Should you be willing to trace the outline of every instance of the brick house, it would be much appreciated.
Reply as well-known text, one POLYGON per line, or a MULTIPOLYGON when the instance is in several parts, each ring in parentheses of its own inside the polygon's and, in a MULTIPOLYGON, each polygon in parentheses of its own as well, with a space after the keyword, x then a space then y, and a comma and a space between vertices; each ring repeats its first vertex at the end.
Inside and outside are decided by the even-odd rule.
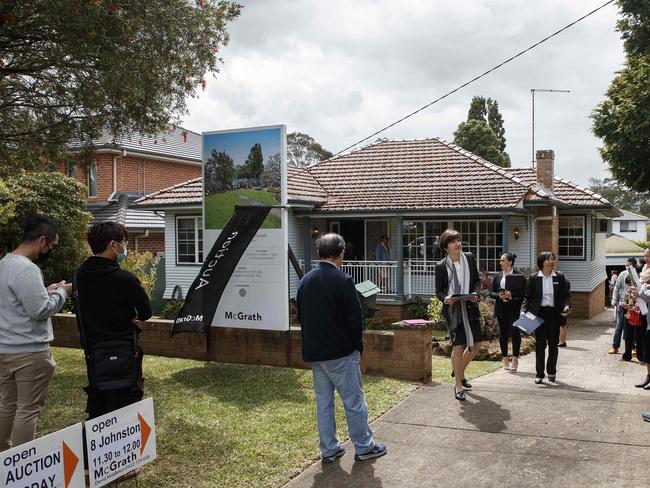
POLYGON ((124 224, 130 234, 131 247, 136 251, 164 252, 164 212, 134 209, 132 205, 135 200, 143 195, 201 176, 201 135, 182 128, 175 127, 167 133, 156 136, 135 135, 114 140, 107 136, 95 142, 95 150, 89 165, 83 165, 73 162, 58 166, 57 170, 77 179, 88 188, 88 209, 93 215, 93 222, 112 220, 124 224))
MULTIPOLYGON (((475 253, 482 272, 497 271, 500 254, 508 250, 517 253, 516 268, 536 269, 536 257, 542 250, 553 250, 559 258, 559 266, 571 281, 574 306, 573 318, 592 317, 604 308, 605 258, 605 236, 611 218, 620 214, 606 199, 554 174, 554 151, 538 151, 536 168, 509 169, 496 166, 471 153, 438 138, 421 140, 381 140, 348 154, 332 158, 305 169, 288 168, 288 202, 290 206, 288 224, 289 243, 306 270, 314 264, 316 239, 321 234, 332 231, 340 233, 347 240, 349 254, 343 267, 357 282, 369 279, 381 286, 380 306, 384 315, 400 317, 413 296, 429 297, 435 292, 434 265, 443 256, 436 245, 437 237, 448 227, 462 232, 465 248, 475 253), (383 233, 392 237, 392 247, 388 263, 376 261, 376 247, 383 233)), ((176 284, 186 291, 197 274, 203 259, 201 234, 202 184, 199 178, 146 196, 135 203, 135 208, 165 210, 167 299, 176 284)), ((291 296, 295 295, 298 279, 291 271, 291 296)))

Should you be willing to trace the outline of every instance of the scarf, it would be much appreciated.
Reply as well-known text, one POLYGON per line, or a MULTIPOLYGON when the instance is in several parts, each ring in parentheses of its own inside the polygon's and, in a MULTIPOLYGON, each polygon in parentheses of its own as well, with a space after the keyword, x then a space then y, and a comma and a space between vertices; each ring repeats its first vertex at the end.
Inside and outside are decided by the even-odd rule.
MULTIPOLYGON (((468 262, 465 254, 461 252, 460 256, 461 270, 461 276, 459 277, 455 266, 449 256, 446 257, 446 265, 451 275, 449 290, 449 295, 460 294, 469 294, 469 286, 470 272, 468 262)), ((451 320, 453 324, 459 324, 459 313, 462 320, 462 324, 464 328, 467 340, 467 349, 471 350, 474 345, 474 340, 471 329, 466 305, 464 299, 454 303, 451 309, 451 320)))

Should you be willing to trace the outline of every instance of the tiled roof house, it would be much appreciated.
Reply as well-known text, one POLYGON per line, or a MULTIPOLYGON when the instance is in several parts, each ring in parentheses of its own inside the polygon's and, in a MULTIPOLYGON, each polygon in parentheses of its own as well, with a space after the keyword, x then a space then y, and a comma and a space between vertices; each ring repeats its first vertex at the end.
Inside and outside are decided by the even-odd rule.
MULTIPOLYGON (((308 168, 288 168, 289 240, 293 251, 308 269, 315 256, 315 238, 332 230, 345 236, 349 252, 347 269, 357 281, 368 279, 381 283, 383 308, 398 316, 409 296, 434 294, 433 266, 442 256, 436 245, 437 236, 451 226, 462 233, 465 247, 477 255, 480 268, 487 272, 497 270, 500 255, 506 250, 517 253, 516 267, 534 269, 537 254, 543 250, 554 250, 559 257, 559 266, 571 279, 575 316, 592 316, 604 306, 605 257, 604 244, 608 221, 618 213, 606 199, 564 179, 554 176, 554 151, 538 151, 536 168, 509 169, 496 166, 471 153, 438 138, 416 140, 379 140, 363 148, 321 162, 308 168), (392 238, 390 263, 375 262, 375 247, 384 233, 392 238)), ((195 219, 194 235, 198 241, 202 196, 201 181, 199 177, 148 195, 136 202, 135 207, 166 210, 168 296, 175 284, 190 285, 201 263, 178 263, 176 256, 180 238, 186 243, 190 219, 195 219)), ((298 281, 294 275, 291 288, 294 292, 298 281)))

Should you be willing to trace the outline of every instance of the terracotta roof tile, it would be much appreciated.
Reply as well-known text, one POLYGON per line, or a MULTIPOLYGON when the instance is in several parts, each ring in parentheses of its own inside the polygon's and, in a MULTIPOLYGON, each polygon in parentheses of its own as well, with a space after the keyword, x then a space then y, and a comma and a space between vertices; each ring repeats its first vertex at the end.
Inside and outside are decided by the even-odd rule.
MULTIPOLYGON (((561 201, 572 205, 610 207, 611 203, 602 196, 591 191, 566 179, 555 177, 553 187, 553 196, 557 199, 561 201)), ((536 172, 534 168, 518 168, 508 170, 513 174, 519 177, 530 185, 536 185, 536 172)))

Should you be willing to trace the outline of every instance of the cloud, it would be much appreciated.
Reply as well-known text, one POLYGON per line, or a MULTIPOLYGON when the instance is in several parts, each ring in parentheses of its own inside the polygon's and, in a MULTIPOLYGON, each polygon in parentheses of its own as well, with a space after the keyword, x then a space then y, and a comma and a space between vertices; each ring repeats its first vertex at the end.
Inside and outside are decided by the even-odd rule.
MULTIPOLYGON (((331 1, 247 0, 240 19, 230 25, 231 44, 222 51, 225 62, 216 80, 209 80, 207 90, 189 102, 190 112, 184 123, 190 129, 202 131, 285 123, 289 129, 308 133, 334 153, 431 101, 555 31, 601 4, 601 0, 526 2, 511 0, 453 0, 397 2, 386 0, 331 1)), ((616 8, 610 5, 575 26, 495 72, 380 135, 391 138, 440 137, 450 141, 459 122, 465 118, 471 96, 481 94, 498 100, 504 117, 509 153, 515 167, 531 164, 531 88, 571 89, 571 94, 536 94, 535 147, 556 151, 556 173, 584 185, 589 177, 604 177, 605 170, 597 151, 600 142, 591 133, 589 116, 624 60, 621 40, 615 30, 616 8)))

